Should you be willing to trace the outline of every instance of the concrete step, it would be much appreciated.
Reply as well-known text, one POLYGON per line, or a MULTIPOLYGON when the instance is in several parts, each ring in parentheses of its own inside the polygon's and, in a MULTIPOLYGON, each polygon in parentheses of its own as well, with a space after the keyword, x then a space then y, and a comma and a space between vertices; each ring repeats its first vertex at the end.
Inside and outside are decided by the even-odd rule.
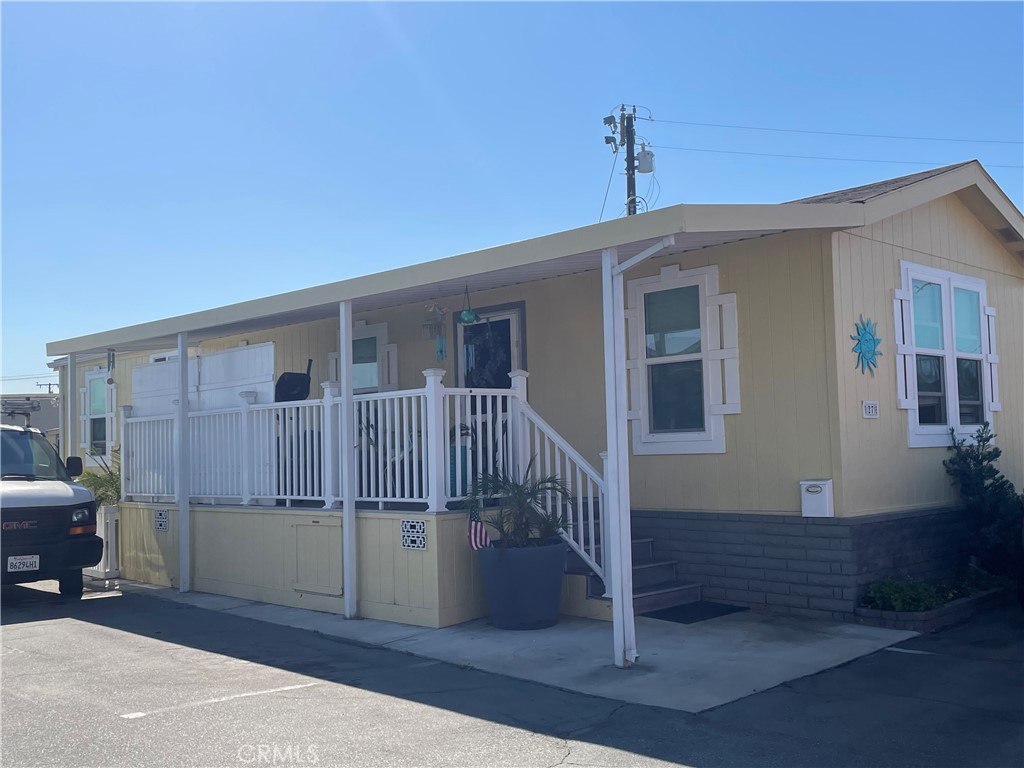
MULTIPOLYGON (((632 557, 634 566, 653 562, 653 538, 638 538, 632 540, 632 557)), ((567 554, 565 573, 589 575, 591 572, 589 568, 574 550, 570 549, 567 554)), ((599 544, 595 549, 600 559, 601 546, 599 544)))
POLYGON ((662 561, 638 564, 634 562, 632 570, 634 587, 643 587, 655 584, 675 581, 677 577, 676 567, 677 561, 662 561))
MULTIPOLYGON (((634 585, 633 592, 634 613, 638 614, 700 601, 700 585, 682 581, 677 579, 643 586, 634 585)), ((603 596, 603 584, 600 579, 594 577, 591 582, 592 587, 599 587, 601 591, 590 593, 589 599, 609 600, 603 596)))

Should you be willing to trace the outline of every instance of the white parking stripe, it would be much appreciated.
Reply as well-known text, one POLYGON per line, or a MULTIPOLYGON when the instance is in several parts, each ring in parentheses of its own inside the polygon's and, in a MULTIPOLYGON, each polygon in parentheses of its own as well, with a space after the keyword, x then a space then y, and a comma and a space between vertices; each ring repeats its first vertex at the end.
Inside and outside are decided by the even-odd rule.
POLYGON ((918 655, 937 655, 933 652, 910 649, 891 647, 888 647, 881 649, 886 651, 918 655))
POLYGON ((166 712, 219 703, 235 699, 275 693, 306 688, 322 684, 318 682, 310 682, 312 683, 301 684, 270 689, 236 694, 203 701, 187 703, 153 710, 146 712, 136 712, 119 715, 125 719, 135 719, 166 712))

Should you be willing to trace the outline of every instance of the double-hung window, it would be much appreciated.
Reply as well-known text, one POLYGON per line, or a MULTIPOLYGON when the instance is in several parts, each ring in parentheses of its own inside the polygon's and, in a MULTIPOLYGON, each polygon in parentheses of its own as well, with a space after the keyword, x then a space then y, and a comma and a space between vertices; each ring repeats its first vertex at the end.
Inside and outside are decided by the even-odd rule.
POLYGON ((100 456, 109 462, 115 437, 116 390, 112 381, 108 382, 108 370, 98 368, 86 373, 85 386, 80 389, 80 447, 85 448, 89 456, 100 456))
MULTIPOLYGON (((356 394, 363 394, 397 389, 397 345, 388 343, 387 323, 368 324, 364 321, 357 321, 353 324, 352 359, 352 381, 353 389, 356 394)), ((340 381, 340 359, 338 353, 330 353, 328 359, 331 381, 340 381)))
POLYGON ((992 412, 999 410, 997 373, 998 357, 995 352, 995 310, 986 306, 986 288, 984 280, 902 261, 902 288, 895 293, 894 310, 896 325, 898 392, 898 405, 909 412, 908 443, 910 447, 934 447, 950 445, 950 428, 959 436, 970 437, 982 423, 990 421, 992 412))
POLYGON ((627 320, 631 324, 629 370, 635 454, 720 453, 725 451, 723 414, 739 412, 738 351, 735 294, 719 295, 717 267, 680 271, 676 265, 664 268, 658 276, 629 281, 627 320))

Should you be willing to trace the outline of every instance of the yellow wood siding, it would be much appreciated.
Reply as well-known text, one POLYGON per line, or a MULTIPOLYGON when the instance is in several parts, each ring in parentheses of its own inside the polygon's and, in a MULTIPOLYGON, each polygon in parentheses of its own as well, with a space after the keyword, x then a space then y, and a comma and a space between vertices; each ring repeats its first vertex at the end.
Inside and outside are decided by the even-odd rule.
POLYGON ((193 588, 198 591, 215 593, 276 604, 335 612, 343 611, 342 588, 342 533, 340 512, 315 510, 278 510, 274 508, 206 507, 192 506, 192 526, 193 588))
POLYGON ((365 617, 433 627, 439 626, 438 560, 439 546, 434 516, 411 513, 389 513, 359 512, 357 520, 358 546, 359 614, 365 617), (401 549, 401 521, 404 519, 425 521, 427 544, 427 550, 401 549))
POLYGON ((130 580, 165 586, 178 586, 179 550, 178 511, 173 505, 138 504, 122 502, 118 505, 119 511, 119 523, 118 527, 120 572, 122 577, 130 580), (154 513, 156 509, 168 510, 168 531, 158 531, 154 530, 154 513))
POLYGON ((726 450, 724 454, 634 457, 631 466, 632 503, 635 508, 797 513, 799 509, 799 480, 810 478, 839 478, 838 462, 833 461, 831 388, 832 336, 828 330, 831 305, 828 235, 812 234, 783 235, 702 250, 679 259, 657 260, 626 275, 627 280, 654 274, 669 263, 678 263, 681 269, 715 265, 719 268, 719 292, 737 294, 741 413, 725 416, 726 450))
POLYGON ((893 291, 901 285, 900 260, 985 279, 988 305, 997 308, 996 341, 1000 356, 999 381, 1003 411, 994 414, 993 427, 1003 454, 999 468, 1020 488, 1024 482, 1024 265, 999 242, 956 197, 951 195, 863 228, 834 234, 834 300, 836 309, 835 340, 838 376, 839 420, 845 483, 837 492, 837 502, 847 515, 927 507, 952 503, 957 498, 941 463, 948 454, 945 448, 908 448, 908 414, 897 408, 893 308, 893 291), (877 322, 882 354, 874 378, 855 369, 850 336, 860 315, 877 322), (878 400, 881 417, 875 421, 861 418, 861 400, 878 400))
POLYGON ((438 554, 439 626, 446 626, 482 617, 487 614, 486 601, 478 556, 468 545, 466 512, 438 515, 436 521, 438 554))

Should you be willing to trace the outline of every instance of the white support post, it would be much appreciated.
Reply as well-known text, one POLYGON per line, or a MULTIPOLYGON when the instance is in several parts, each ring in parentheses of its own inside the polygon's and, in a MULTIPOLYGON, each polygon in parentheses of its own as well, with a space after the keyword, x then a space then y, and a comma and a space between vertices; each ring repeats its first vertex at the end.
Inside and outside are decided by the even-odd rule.
POLYGON ((180 332, 178 336, 178 362, 177 441, 176 449, 177 463, 177 493, 179 540, 179 592, 189 592, 191 588, 191 548, 190 515, 191 477, 189 415, 188 346, 188 332, 180 332))
POLYGON ((513 395, 511 406, 511 423, 510 438, 512 454, 514 461, 513 469, 516 476, 521 477, 529 463, 529 447, 526 440, 525 420, 519 405, 528 403, 528 393, 527 380, 530 373, 521 369, 515 369, 508 374, 511 380, 511 388, 513 395))
POLYGON ((335 405, 339 394, 340 382, 327 381, 320 383, 324 393, 322 411, 322 447, 324 508, 329 509, 333 507, 339 496, 337 486, 338 464, 335 460, 335 405))
POLYGON ((256 402, 257 392, 253 391, 243 391, 238 393, 242 401, 240 413, 241 490, 241 504, 247 506, 253 503, 253 491, 254 485, 252 475, 252 469, 254 465, 250 418, 250 406, 256 402))
POLYGON ((340 426, 339 443, 341 478, 341 496, 343 508, 343 568, 344 590, 344 614, 346 618, 356 618, 358 609, 357 558, 358 545, 355 506, 356 486, 356 437, 354 419, 354 393, 352 377, 352 347, 353 335, 351 302, 344 301, 339 304, 339 331, 340 426))
POLYGON ((628 439, 626 432, 626 412, 623 283, 621 273, 616 274, 617 250, 613 248, 602 251, 602 275, 606 426, 608 453, 605 496, 607 509, 602 511, 602 517, 607 517, 606 576, 610 576, 613 614, 613 662, 618 667, 629 667, 637 658, 632 597, 632 568, 630 522, 628 439))
POLYGON ((445 509, 448 497, 446 472, 447 462, 444 454, 446 425, 444 415, 444 387, 442 382, 445 369, 431 368, 423 371, 426 382, 425 386, 427 419, 426 459, 428 484, 428 512, 439 512, 445 509))
POLYGON ((78 422, 79 393, 77 383, 77 353, 70 352, 67 359, 68 364, 66 385, 66 392, 62 399, 66 404, 65 411, 67 418, 67 431, 63 442, 65 457, 78 455, 78 441, 76 434, 79 427, 78 422))
POLYGON ((129 460, 130 453, 134 448, 127 439, 127 419, 131 418, 133 406, 129 405, 122 405, 120 408, 120 414, 119 433, 121 442, 120 451, 120 500, 127 500, 127 484, 126 480, 127 470, 130 465, 129 460))

